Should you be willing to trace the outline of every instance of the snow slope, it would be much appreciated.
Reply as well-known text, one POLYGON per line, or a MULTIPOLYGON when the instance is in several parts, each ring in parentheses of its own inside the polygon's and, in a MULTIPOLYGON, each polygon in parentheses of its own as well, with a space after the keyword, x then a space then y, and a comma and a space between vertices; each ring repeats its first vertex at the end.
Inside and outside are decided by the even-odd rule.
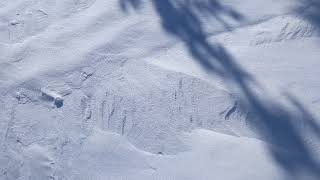
POLYGON ((255 1, 245 0, 154 0, 150 1, 130 0, 2 0, 0 6, 0 108, 0 179, 18 180, 31 179, 35 180, 56 179, 62 180, 83 179, 178 179, 298 179, 320 179, 320 143, 319 110, 320 106, 319 57, 319 2, 310 0, 255 1))

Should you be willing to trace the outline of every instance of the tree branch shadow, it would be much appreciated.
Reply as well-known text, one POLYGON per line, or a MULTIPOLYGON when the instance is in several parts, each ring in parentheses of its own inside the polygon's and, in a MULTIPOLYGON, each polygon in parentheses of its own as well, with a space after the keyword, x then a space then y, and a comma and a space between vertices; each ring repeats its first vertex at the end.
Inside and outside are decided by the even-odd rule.
MULTIPOLYGON (((306 173, 316 179, 320 179, 320 167, 319 163, 314 156, 312 150, 306 142, 304 131, 312 131, 315 136, 317 141, 320 139, 320 128, 315 119, 301 103, 293 95, 287 95, 288 102, 294 107, 295 111, 293 112, 274 100, 267 100, 257 95, 252 87, 256 87, 263 92, 263 86, 258 84, 251 75, 236 63, 234 59, 223 46, 217 43, 212 43, 208 41, 199 13, 204 13, 213 17, 227 29, 231 26, 221 18, 221 16, 228 16, 237 21, 242 21, 244 17, 236 11, 223 5, 217 0, 151 0, 152 5, 160 18, 164 30, 182 42, 188 51, 202 66, 208 73, 217 75, 237 89, 245 107, 252 115, 249 122, 258 129, 258 133, 262 139, 280 148, 273 148, 271 145, 269 149, 271 155, 284 170, 293 177, 302 173, 306 173), (303 124, 303 131, 300 124, 303 124)), ((141 7, 142 0, 120 0, 120 4, 124 11, 129 6, 136 8, 141 7)))
POLYGON ((314 25, 318 28, 320 28, 320 1, 318 0, 298 0, 302 5, 297 8, 296 9, 296 13, 301 16, 305 18, 314 25))

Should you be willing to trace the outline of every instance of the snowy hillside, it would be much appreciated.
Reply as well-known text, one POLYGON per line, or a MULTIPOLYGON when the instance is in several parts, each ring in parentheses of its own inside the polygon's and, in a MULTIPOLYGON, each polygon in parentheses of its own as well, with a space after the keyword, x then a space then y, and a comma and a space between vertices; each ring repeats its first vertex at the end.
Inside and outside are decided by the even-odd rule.
POLYGON ((119 0, 0 0, 0 180, 204 180, 246 180, 250 179, 269 180, 316 180, 320 179, 320 21, 320 1, 313 0, 119 0))

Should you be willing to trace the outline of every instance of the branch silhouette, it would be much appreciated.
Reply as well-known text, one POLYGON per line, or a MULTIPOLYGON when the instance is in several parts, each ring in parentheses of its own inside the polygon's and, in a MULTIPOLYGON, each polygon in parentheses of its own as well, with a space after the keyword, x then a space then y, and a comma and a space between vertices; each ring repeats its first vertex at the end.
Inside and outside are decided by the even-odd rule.
MULTIPOLYGON (((163 29, 170 34, 182 42, 188 51, 202 66, 208 73, 217 75, 237 89, 237 93, 240 93, 241 104, 250 112, 250 117, 248 121, 251 125, 256 127, 258 133, 262 139, 270 143, 269 149, 270 153, 275 160, 287 173, 293 177, 302 173, 307 173, 312 175, 316 179, 320 179, 320 167, 319 163, 314 156, 312 149, 305 141, 305 133, 306 129, 301 130, 301 123, 306 127, 315 133, 318 141, 320 129, 315 118, 303 106, 293 95, 287 95, 287 98, 291 105, 295 107, 295 112, 289 110, 278 102, 257 95, 252 87, 258 88, 262 92, 264 92, 263 85, 257 83, 251 75, 236 63, 234 59, 220 43, 212 43, 208 41, 199 13, 204 13, 213 17, 228 30, 231 26, 221 18, 221 15, 226 15, 237 21, 241 21, 245 18, 236 11, 223 5, 218 0, 200 0, 196 1, 190 0, 151 0, 152 5, 160 18, 163 29), (274 148, 273 144, 281 148, 274 148)), ((139 0, 120 0, 121 7, 125 10, 130 6, 135 9, 140 8, 143 1, 139 0)), ((319 23, 320 22, 319 13, 312 15, 312 18, 319 23)))

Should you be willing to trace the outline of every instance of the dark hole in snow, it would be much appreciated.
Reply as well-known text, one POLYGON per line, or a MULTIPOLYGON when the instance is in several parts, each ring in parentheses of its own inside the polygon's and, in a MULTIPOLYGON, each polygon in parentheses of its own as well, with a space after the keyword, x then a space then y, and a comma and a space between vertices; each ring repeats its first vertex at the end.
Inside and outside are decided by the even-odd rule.
POLYGON ((61 108, 63 105, 63 99, 60 98, 56 98, 54 102, 54 103, 57 108, 61 108))

